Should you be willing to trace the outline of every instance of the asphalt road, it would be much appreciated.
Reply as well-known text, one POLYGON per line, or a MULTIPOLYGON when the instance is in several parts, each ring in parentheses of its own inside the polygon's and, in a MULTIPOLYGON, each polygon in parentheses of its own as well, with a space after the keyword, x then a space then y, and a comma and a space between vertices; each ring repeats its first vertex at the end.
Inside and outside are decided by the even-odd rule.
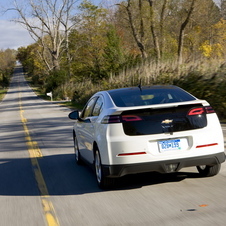
POLYGON ((40 226, 44 225, 79 226, 124 226, 186 225, 217 226, 226 225, 226 163, 222 164, 222 169, 217 176, 209 178, 201 178, 195 168, 188 168, 174 175, 163 175, 151 173, 124 177, 119 181, 119 185, 114 190, 104 191, 99 189, 96 183, 94 175, 91 169, 85 166, 78 166, 74 163, 73 144, 71 133, 73 122, 67 116, 70 110, 52 103, 39 99, 33 92, 24 79, 22 71, 18 66, 15 71, 9 91, 0 105, 0 226, 40 226))

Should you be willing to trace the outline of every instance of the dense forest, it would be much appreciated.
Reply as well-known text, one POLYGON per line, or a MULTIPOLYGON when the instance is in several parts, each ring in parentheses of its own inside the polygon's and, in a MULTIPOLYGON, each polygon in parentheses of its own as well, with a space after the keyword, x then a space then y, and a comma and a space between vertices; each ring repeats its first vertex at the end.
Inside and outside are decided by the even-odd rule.
MULTIPOLYGON (((39 86, 43 94, 52 91, 54 99, 70 99, 74 102, 83 103, 95 92, 99 90, 130 86, 159 84, 172 84, 180 86, 198 97, 208 100, 217 111, 218 115, 223 119, 226 115, 226 66, 225 62, 226 56, 226 0, 221 0, 218 6, 213 0, 126 0, 122 1, 116 0, 103 0, 101 6, 94 5, 91 1, 85 0, 78 5, 78 0, 26 0, 21 2, 16 0, 14 7, 20 17, 16 21, 24 26, 34 39, 34 44, 18 49, 16 57, 22 64, 27 75, 35 86, 39 86), (30 6, 25 8, 25 3, 30 6)), ((0 65, 0 72, 2 76, 2 84, 4 78, 3 73, 9 62, 0 65)), ((0 51, 0 62, 4 61, 1 56, 7 51, 0 51)))

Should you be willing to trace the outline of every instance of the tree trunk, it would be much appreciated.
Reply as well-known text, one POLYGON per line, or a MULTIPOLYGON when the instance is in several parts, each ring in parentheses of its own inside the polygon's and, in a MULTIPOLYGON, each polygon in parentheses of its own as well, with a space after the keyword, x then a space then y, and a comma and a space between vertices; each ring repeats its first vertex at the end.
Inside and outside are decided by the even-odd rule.
POLYGON ((164 0, 160 16, 160 38, 159 42, 160 48, 160 57, 162 58, 163 53, 165 44, 164 41, 164 22, 165 18, 164 20, 165 15, 166 7, 169 0, 164 0))
POLYGON ((143 20, 142 11, 143 4, 141 3, 144 1, 140 0, 139 1, 139 7, 140 21, 140 32, 141 42, 143 42, 144 34, 145 34, 144 31, 144 24, 143 20))
POLYGON ((160 54, 159 40, 156 32, 154 18, 153 2, 153 0, 148 0, 150 7, 150 17, 151 23, 150 27, 153 39, 155 54, 156 52, 156 57, 157 63, 159 62, 161 57, 160 54))
POLYGON ((147 58, 147 54, 145 50, 144 44, 143 44, 141 39, 139 37, 135 28, 135 26, 132 15, 131 10, 131 0, 128 0, 128 4, 126 8, 127 14, 128 12, 129 21, 131 28, 133 36, 138 47, 141 53, 142 58, 145 59, 147 58))
POLYGON ((182 64, 183 60, 182 52, 184 37, 184 32, 186 27, 189 22, 191 15, 194 9, 195 0, 192 0, 187 16, 185 20, 181 25, 179 34, 178 47, 178 65, 182 64))
POLYGON ((57 71, 60 70, 59 58, 57 52, 58 51, 52 51, 52 55, 51 53, 52 57, 53 67, 53 71, 57 71))

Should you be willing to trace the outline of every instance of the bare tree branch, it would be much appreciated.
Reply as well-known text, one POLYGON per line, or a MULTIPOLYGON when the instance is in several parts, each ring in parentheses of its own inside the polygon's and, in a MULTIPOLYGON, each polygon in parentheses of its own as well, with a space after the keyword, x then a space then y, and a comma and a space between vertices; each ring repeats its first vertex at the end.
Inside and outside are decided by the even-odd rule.
POLYGON ((23 25, 27 30, 33 39, 40 45, 42 49, 42 53, 40 55, 47 66, 48 70, 60 70, 60 61, 63 50, 64 51, 70 52, 64 48, 68 48, 68 35, 70 31, 74 25, 71 19, 75 4, 79 0, 27 0, 28 8, 24 9, 21 4, 22 4, 19 0, 15 0, 14 5, 16 6, 13 10, 17 11, 19 15, 19 19, 13 20, 23 25), (28 12, 30 12, 30 16, 28 16, 28 12), (48 60, 51 59, 51 62, 48 60), (64 44, 66 41, 66 45, 64 44))

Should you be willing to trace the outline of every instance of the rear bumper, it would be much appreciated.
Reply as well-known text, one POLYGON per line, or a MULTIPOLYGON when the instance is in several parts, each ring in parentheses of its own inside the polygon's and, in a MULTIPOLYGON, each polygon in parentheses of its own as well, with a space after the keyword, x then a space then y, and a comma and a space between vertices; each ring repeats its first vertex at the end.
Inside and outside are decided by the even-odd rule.
POLYGON ((132 174, 148 172, 156 172, 165 173, 176 172, 183 168, 188 167, 203 165, 214 165, 219 164, 225 161, 225 154, 223 151, 222 153, 218 153, 216 154, 197 157, 188 158, 172 160, 161 161, 145 163, 132 164, 118 165, 103 165, 103 172, 105 176, 114 177, 120 177, 128 174, 132 174), (174 167, 172 170, 172 166, 174 167))

